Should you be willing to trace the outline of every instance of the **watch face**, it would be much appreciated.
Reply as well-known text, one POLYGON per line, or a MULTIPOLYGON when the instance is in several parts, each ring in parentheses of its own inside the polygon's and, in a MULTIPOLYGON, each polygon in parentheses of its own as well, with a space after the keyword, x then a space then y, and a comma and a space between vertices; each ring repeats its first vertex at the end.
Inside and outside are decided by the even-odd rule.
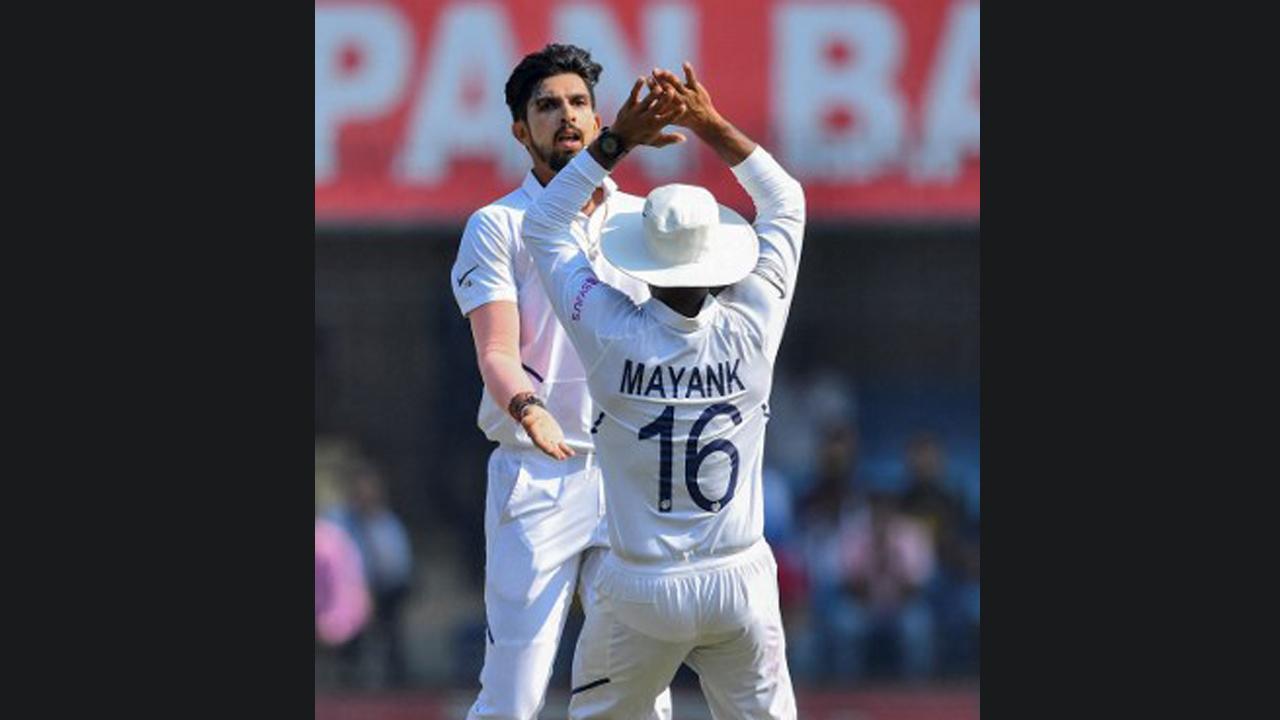
POLYGON ((604 136, 601 140, 601 150, 608 155, 613 155, 617 153, 618 149, 618 143, 616 138, 610 134, 604 136))

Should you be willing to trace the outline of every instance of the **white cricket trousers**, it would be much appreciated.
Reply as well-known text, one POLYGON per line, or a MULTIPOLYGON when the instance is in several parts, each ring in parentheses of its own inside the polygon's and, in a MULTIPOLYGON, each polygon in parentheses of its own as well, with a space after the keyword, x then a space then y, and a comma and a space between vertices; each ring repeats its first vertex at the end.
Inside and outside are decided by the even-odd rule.
POLYGON ((761 719, 796 719, 797 711, 785 653, 785 642, 778 599, 777 566, 768 544, 762 539, 750 548, 729 557, 661 567, 629 563, 608 552, 597 575, 574 660, 570 719, 628 720, 646 718, 656 696, 668 685, 683 661, 697 673, 711 713, 716 720, 761 719))
MULTIPOLYGON (((565 461, 556 461, 534 450, 520 451, 499 446, 489 457, 485 528, 486 543, 485 596, 486 619, 485 658, 480 676, 481 690, 467 716, 468 720, 536 720, 544 702, 558 647, 576 588, 584 608, 590 604, 590 579, 601 563, 583 561, 602 554, 608 542, 600 471, 593 455, 585 452, 565 461)), ((649 702, 650 712, 641 717, 671 720, 670 691, 649 702)))

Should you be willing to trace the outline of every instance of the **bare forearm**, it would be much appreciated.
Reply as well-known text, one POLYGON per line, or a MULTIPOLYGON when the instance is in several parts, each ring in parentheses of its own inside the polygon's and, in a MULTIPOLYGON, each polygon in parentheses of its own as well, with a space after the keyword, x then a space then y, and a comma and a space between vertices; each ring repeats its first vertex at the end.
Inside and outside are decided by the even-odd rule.
POLYGON ((496 349, 485 352, 479 354, 479 367, 490 397, 509 413, 524 430, 535 447, 554 459, 563 460, 576 454, 566 442, 563 431, 556 420, 537 397, 525 397, 515 400, 517 396, 524 395, 533 396, 533 388, 517 356, 503 349, 496 349))
POLYGON ((731 167, 737 165, 746 159, 756 148, 757 144, 726 120, 722 118, 717 119, 695 129, 697 136, 715 151, 718 156, 731 167))
POLYGON ((487 391, 496 404, 505 411, 508 407, 511 400, 517 393, 534 391, 532 384, 522 366, 519 357, 504 352, 491 350, 479 353, 478 364, 487 391))

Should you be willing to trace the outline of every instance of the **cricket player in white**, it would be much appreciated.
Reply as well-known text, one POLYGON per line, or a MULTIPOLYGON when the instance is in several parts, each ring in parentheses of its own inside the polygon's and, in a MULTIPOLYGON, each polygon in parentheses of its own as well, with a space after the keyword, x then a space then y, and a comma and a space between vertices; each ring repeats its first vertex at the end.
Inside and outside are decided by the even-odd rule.
MULTIPOLYGON (((488 462, 485 523, 486 551, 485 598, 487 628, 481 691, 469 712, 468 719, 533 720, 541 709, 575 588, 587 606, 591 583, 608 542, 600 470, 593 451, 593 414, 583 366, 553 313, 518 232, 525 210, 543 191, 543 185, 596 135, 600 127, 592 90, 602 68, 582 48, 551 45, 522 59, 507 82, 506 95, 513 117, 512 135, 528 149, 534 166, 519 188, 473 214, 466 225, 452 274, 452 286, 461 311, 471 322, 484 390, 477 422, 488 438, 498 443, 488 462)), ((600 228, 608 214, 639 209, 644 199, 623 193, 608 179, 569 230, 597 273, 638 301, 648 298, 647 286, 616 271, 599 257, 600 228)), ((651 717, 671 718, 670 692, 664 692, 651 706, 651 717)))
POLYGON ((774 558, 763 536, 762 459, 773 367, 792 298, 805 223, 803 189, 762 149, 722 118, 687 62, 684 82, 668 71, 654 71, 646 98, 638 99, 645 79, 638 80, 614 123, 560 172, 525 212, 522 233, 553 307, 584 363, 593 400, 604 414, 597 427, 596 444, 604 474, 611 548, 603 564, 575 655, 570 718, 641 718, 684 661, 697 672, 714 718, 796 718, 796 708, 786 661, 774 558), (684 140, 682 135, 661 131, 669 122, 689 128, 724 159, 757 208, 754 227, 699 187, 668 185, 651 191, 642 210, 611 215, 605 222, 601 251, 612 265, 651 286, 652 299, 638 305, 597 273, 576 241, 572 228, 580 208, 629 148, 639 145, 660 147, 684 140))

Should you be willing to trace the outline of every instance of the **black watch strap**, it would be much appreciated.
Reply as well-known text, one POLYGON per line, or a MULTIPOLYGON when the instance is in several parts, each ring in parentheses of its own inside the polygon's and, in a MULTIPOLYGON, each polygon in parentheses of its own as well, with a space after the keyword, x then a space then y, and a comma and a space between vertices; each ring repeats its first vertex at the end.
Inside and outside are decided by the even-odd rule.
POLYGON ((616 160, 620 158, 628 152, 630 148, 626 147, 621 138, 608 127, 602 129, 599 138, 599 150, 605 157, 611 160, 616 160))
POLYGON ((510 401, 508 409, 510 415, 518 422, 522 421, 526 409, 531 406, 535 405, 545 408, 545 402, 531 392, 526 391, 515 395, 510 401))

